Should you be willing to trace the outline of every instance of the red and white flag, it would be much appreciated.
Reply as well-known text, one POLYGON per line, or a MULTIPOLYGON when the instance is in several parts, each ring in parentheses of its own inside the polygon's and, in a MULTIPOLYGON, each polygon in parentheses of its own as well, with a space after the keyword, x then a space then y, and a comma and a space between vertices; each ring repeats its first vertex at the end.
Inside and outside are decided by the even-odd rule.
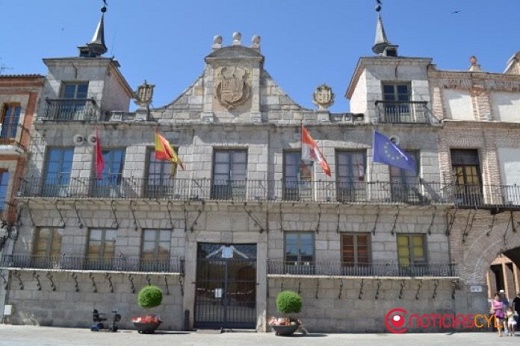
POLYGON ((302 124, 302 154, 301 156, 302 160, 315 161, 319 162, 323 170, 326 175, 331 176, 331 174, 329 166, 321 151, 320 151, 316 142, 310 135, 306 128, 302 124))
POLYGON ((101 179, 103 170, 104 170, 105 164, 102 152, 99 134, 98 130, 96 127, 96 131, 95 152, 95 163, 96 177, 97 179, 101 179))

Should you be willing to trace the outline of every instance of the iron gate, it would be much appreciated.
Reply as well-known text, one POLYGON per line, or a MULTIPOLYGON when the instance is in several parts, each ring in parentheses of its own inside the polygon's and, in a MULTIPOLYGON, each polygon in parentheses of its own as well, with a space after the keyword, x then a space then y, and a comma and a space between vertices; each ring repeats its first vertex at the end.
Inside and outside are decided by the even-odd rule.
POLYGON ((194 327, 199 328, 244 328, 251 329, 256 327, 256 244, 228 244, 198 243, 198 249, 194 327))

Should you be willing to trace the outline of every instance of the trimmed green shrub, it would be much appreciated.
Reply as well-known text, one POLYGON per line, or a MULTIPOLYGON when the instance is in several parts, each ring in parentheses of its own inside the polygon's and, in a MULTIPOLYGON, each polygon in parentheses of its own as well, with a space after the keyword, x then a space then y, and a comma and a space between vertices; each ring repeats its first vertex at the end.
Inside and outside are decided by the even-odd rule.
POLYGON ((150 308, 158 306, 162 303, 162 299, 163 297, 161 289, 159 287, 152 285, 143 287, 138 294, 138 305, 142 308, 150 308))
POLYGON ((297 293, 293 291, 282 291, 277 295, 276 302, 277 310, 284 314, 299 313, 301 309, 302 305, 302 300, 301 296, 297 293))

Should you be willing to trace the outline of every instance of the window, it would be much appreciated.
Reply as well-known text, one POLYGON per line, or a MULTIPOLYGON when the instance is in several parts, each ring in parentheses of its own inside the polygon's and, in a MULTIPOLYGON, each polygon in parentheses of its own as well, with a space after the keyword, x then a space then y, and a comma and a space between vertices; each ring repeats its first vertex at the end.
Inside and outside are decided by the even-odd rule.
POLYGON ((72 148, 54 148, 50 147, 47 152, 47 157, 45 165, 44 183, 42 187, 42 196, 59 197, 68 196, 74 149, 72 148))
POLYGON ((465 149, 451 149, 452 172, 454 177, 454 184, 455 204, 471 206, 479 205, 482 199, 479 157, 477 150, 465 149))
POLYGON ((175 181, 173 178, 176 172, 176 166, 171 161, 155 159, 155 148, 150 148, 148 152, 148 172, 146 180, 146 192, 145 190, 146 197, 156 198, 165 197, 173 197, 174 195, 173 190, 175 181))
POLYGON ((36 228, 35 241, 33 249, 33 255, 32 266, 36 268, 58 268, 61 258, 62 235, 61 230, 52 228, 36 228))
POLYGON ((427 263, 426 252, 425 240, 424 235, 420 234, 408 235, 410 234, 397 234, 398 258, 398 262, 400 266, 411 266, 424 265, 427 263))
POLYGON ((342 263, 349 265, 366 265, 371 263, 370 254, 370 233, 344 233, 341 238, 342 254, 342 263))
POLYGON ((343 233, 341 236, 341 255, 343 266, 343 275, 367 275, 371 274, 371 256, 370 243, 371 239, 369 233, 343 233))
POLYGON ((383 90, 384 112, 384 117, 383 122, 388 123, 403 123, 412 122, 410 111, 410 83, 384 83, 382 86, 383 90))
POLYGON ((88 88, 88 82, 81 82, 77 83, 64 83, 62 87, 61 98, 62 98, 60 108, 59 116, 59 120, 84 120, 88 107, 86 106, 87 102, 88 88))
POLYGON ((169 271, 171 238, 171 230, 159 230, 147 229, 143 231, 143 238, 141 256, 141 270, 152 271, 169 271))
POLYGON ((17 104, 6 104, 2 112, 0 127, 1 129, 0 134, 0 138, 5 139, 16 138, 20 117, 21 110, 21 106, 17 104))
POLYGON ((115 254, 115 247, 117 232, 117 230, 109 229, 108 230, 102 229, 90 229, 87 251, 87 269, 106 270, 112 270, 113 268, 112 264, 115 254))
POLYGON ((213 199, 245 199, 246 190, 247 168, 247 150, 240 149, 236 150, 215 150, 214 155, 213 180, 211 195, 213 199))
POLYGON ((313 161, 305 161, 301 159, 301 151, 288 151, 284 153, 284 161, 283 200, 312 200, 312 181, 314 173, 313 172, 313 161))
POLYGON ((95 190, 94 192, 96 197, 123 197, 122 176, 124 166, 125 150, 123 149, 112 149, 110 150, 102 150, 103 157, 105 164, 103 171, 101 175, 101 179, 95 179, 95 190))
POLYGON ((392 200, 394 202, 400 202, 412 204, 420 204, 424 202, 424 198, 421 192, 420 185, 418 179, 418 170, 420 166, 419 155, 419 151, 406 150, 403 152, 415 159, 417 171, 415 172, 397 167, 393 166, 389 166, 390 170, 390 177, 392 200))
POLYGON ((285 232, 284 237, 285 235, 285 271, 291 273, 310 274, 314 273, 314 263, 315 259, 314 252, 314 234, 311 232, 285 232))
POLYGON ((2 211, 6 209, 6 203, 7 193, 9 181, 9 172, 7 171, 0 171, 0 211, 2 211))
POLYGON ((366 200, 366 184, 365 180, 366 174, 366 151, 338 151, 336 159, 337 175, 337 200, 341 202, 353 202, 366 200))

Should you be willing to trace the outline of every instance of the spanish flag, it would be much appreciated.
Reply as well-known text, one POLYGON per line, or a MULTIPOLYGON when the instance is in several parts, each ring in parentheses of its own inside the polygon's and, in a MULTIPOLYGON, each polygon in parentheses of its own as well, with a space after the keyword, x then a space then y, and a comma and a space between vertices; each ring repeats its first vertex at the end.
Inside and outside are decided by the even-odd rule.
POLYGON ((156 132, 155 135, 155 155, 156 159, 161 160, 171 161, 174 166, 172 173, 175 171, 177 164, 184 170, 185 168, 181 160, 171 145, 163 136, 156 132))

